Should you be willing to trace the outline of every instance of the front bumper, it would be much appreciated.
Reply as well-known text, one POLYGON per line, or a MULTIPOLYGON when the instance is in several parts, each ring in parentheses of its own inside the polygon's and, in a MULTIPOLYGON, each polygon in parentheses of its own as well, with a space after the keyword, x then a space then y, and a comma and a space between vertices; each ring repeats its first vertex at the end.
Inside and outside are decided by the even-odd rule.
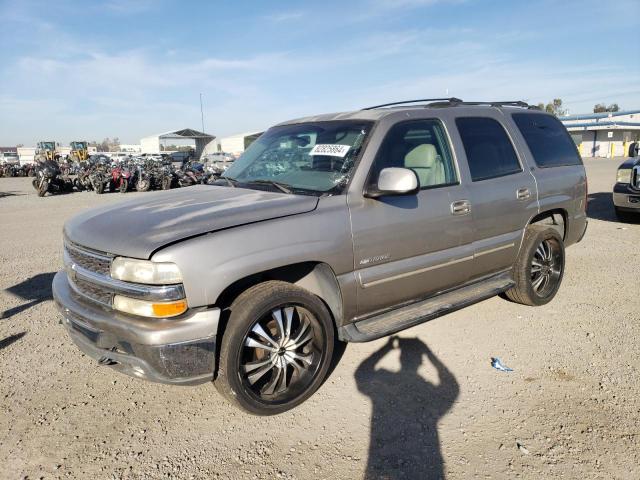
POLYGON ((640 191, 632 189, 629 184, 615 183, 613 191, 613 203, 618 208, 627 211, 635 211, 640 212, 640 191))
POLYGON ((167 319, 148 319, 127 315, 99 305, 86 302, 70 287, 66 272, 57 272, 53 282, 53 298, 64 319, 63 323, 74 343, 88 356, 96 360, 101 364, 110 366, 128 375, 160 383, 190 385, 207 382, 214 378, 216 335, 220 313, 220 309, 192 309, 180 317, 167 319))

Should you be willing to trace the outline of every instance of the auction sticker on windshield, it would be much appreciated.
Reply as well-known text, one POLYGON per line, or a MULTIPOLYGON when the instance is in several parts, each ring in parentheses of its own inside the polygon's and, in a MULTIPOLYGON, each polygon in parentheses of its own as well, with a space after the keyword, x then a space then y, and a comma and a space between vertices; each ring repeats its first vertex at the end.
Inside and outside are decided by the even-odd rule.
POLYGON ((320 155, 329 156, 344 157, 347 153, 351 147, 349 145, 331 144, 316 144, 309 153, 309 155, 320 155))

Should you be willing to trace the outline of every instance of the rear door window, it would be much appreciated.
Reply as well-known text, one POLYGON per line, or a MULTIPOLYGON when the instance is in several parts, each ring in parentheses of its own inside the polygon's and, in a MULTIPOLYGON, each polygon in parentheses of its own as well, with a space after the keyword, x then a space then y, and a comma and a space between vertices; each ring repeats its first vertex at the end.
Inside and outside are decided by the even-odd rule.
POLYGON ((472 179, 474 182, 503 176, 521 172, 522 169, 513 146, 503 126, 496 120, 486 117, 462 117, 455 120, 463 143, 472 179))
POLYGON ((560 121, 549 115, 526 113, 514 113, 512 117, 525 140, 539 168, 582 164, 574 142, 560 121))

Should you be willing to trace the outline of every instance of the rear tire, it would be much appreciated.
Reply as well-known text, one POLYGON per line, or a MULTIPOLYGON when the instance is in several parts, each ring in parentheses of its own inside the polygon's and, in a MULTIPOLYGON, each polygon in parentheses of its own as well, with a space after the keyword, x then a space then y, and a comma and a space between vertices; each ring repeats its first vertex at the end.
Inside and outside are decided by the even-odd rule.
POLYGON ((169 190, 171 187, 172 182, 172 178, 168 177, 164 177, 162 180, 162 190, 169 190))
POLYGON ((94 185, 94 190, 96 193, 97 194, 102 194, 104 193, 105 185, 102 181, 98 182, 94 185))
POLYGON ((297 286, 281 281, 268 281, 245 290, 231 305, 229 319, 220 344, 220 356, 215 386, 232 404, 247 412, 257 415, 272 415, 284 412, 300 404, 312 395, 324 381, 330 368, 334 350, 335 338, 333 320, 325 304, 315 295, 297 286))
POLYGON ((120 193, 126 193, 126 192, 128 188, 128 179, 124 178, 122 178, 120 182, 120 184, 119 189, 120 193))
POLYGON ((558 291, 563 277, 565 260, 564 244, 561 235, 553 228, 541 225, 531 225, 526 228, 523 242, 519 256, 514 267, 514 274, 515 286, 503 293, 511 301, 525 305, 536 306, 544 305, 552 300, 558 291))

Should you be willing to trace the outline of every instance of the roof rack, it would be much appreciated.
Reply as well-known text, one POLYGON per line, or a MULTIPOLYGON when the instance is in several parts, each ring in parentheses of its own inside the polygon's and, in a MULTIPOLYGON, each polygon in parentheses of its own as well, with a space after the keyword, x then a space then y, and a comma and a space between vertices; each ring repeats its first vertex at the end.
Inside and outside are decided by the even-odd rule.
POLYGON ((449 98, 442 98, 422 99, 402 101, 387 103, 373 106, 364 108, 361 110, 369 110, 386 107, 407 104, 415 103, 436 102, 443 101, 441 102, 458 103, 463 101, 454 97, 449 98))
POLYGON ((511 106, 539 110, 539 107, 527 103, 523 101, 516 100, 510 101, 475 101, 469 102, 453 97, 448 98, 425 99, 402 101, 383 104, 365 108, 362 110, 369 110, 386 107, 417 103, 427 103, 426 107, 446 107, 463 105, 468 106, 476 105, 481 106, 485 105, 495 107, 511 106))

